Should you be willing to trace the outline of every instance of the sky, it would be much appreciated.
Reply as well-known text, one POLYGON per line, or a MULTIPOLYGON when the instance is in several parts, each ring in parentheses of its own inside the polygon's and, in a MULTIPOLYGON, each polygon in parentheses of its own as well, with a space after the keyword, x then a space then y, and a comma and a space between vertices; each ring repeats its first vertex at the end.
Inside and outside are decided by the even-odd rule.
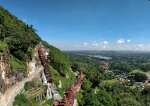
POLYGON ((62 50, 142 50, 146 50, 150 51, 150 0, 0 0, 0 5, 2 6, 11 13, 27 24, 31 25, 32 24, 35 29, 38 30, 37 33, 42 39, 46 41, 50 44, 62 50))

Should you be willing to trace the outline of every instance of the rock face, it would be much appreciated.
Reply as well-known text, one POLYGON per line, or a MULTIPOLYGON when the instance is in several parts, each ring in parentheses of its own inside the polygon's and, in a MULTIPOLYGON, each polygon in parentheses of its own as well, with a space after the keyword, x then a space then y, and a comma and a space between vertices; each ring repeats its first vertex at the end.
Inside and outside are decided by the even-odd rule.
POLYGON ((31 61, 27 61, 26 63, 27 69, 28 77, 33 73, 36 71, 37 65, 38 64, 36 60, 37 59, 39 59, 38 50, 37 49, 39 48, 36 47, 32 50, 34 54, 34 56, 33 56, 31 61))
POLYGON ((15 77, 13 76, 9 78, 9 83, 10 85, 14 85, 16 82, 15 77))
POLYGON ((21 81, 22 81, 24 77, 23 74, 24 73, 18 73, 16 76, 16 81, 20 82, 21 81))
POLYGON ((35 64, 36 64, 35 58, 33 56, 32 61, 26 63, 26 64, 28 68, 27 72, 28 70, 28 77, 33 73, 35 72, 36 68, 35 64))
MULTIPOLYGON (((7 86, 3 79, 1 77, 0 79, 0 94, 5 92, 6 89, 7 91, 7 86)), ((0 77, 1 75, 1 70, 0 72, 0 77)))
POLYGON ((9 73, 11 69, 10 67, 10 63, 9 52, 7 48, 2 52, 0 52, 0 93, 4 93, 7 89, 7 84, 9 84, 9 80, 8 82, 9 78, 9 73), (7 60, 6 58, 7 56, 7 60))

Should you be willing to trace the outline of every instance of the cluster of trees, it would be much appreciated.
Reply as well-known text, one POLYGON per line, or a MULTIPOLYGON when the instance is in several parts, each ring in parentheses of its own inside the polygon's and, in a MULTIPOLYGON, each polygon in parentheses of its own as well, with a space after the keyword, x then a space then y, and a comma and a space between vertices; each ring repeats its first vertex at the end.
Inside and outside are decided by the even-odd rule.
POLYGON ((94 93, 93 88, 88 87, 90 83, 88 83, 87 87, 83 87, 87 85, 83 84, 82 87, 82 91, 78 93, 80 93, 81 94, 77 94, 77 98, 81 106, 148 106, 150 105, 149 101, 150 101, 149 95, 150 89, 150 87, 146 87, 145 89, 141 91, 141 89, 137 88, 132 89, 124 84, 117 83, 109 84, 108 83, 104 84, 100 84, 100 86, 98 86, 98 90, 99 89, 95 95, 94 93))
POLYGON ((17 106, 15 105, 20 106, 32 106, 32 105, 23 93, 20 94, 15 97, 15 102, 14 100, 13 106, 17 106))
POLYGON ((0 7, 0 40, 5 43, 8 47, 11 54, 17 58, 22 61, 28 59, 26 58, 31 58, 31 52, 30 48, 36 47, 35 46, 41 39, 36 33, 34 28, 33 30, 33 25, 28 25, 24 23, 16 17, 12 15, 6 10, 1 6, 0 7))
POLYGON ((143 82, 149 78, 144 74, 142 73, 137 72, 139 73, 135 73, 133 74, 134 76, 134 80, 137 82, 143 82))
POLYGON ((122 72, 128 73, 132 71, 132 68, 129 64, 125 63, 117 62, 119 63, 112 62, 111 66, 110 64, 110 69, 113 70, 118 70, 120 71, 115 71, 116 75, 117 74, 124 73, 122 72))
POLYGON ((36 87, 35 84, 35 82, 31 81, 29 81, 25 83, 24 87, 25 91, 27 91, 32 88, 36 87))
POLYGON ((146 72, 150 71, 150 63, 145 63, 147 64, 141 64, 139 65, 139 69, 144 70, 142 71, 146 72))

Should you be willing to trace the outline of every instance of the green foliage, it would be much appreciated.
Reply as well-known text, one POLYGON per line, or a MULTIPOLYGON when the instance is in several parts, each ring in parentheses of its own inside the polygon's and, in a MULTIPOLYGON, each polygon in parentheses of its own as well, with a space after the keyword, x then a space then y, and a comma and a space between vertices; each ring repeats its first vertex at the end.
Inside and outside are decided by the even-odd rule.
POLYGON ((30 61, 31 59, 32 61, 32 57, 34 57, 34 54, 32 48, 28 47, 27 54, 27 55, 30 61))
POLYGON ((80 90, 80 91, 76 93, 76 98, 79 105, 79 106, 83 106, 85 104, 85 100, 84 102, 83 97, 82 90, 80 90))
POLYGON ((20 94, 15 97, 15 102, 14 100, 13 106, 17 106, 15 105, 20 106, 32 106, 28 101, 28 100, 25 96, 25 95, 21 93, 22 94, 20 94))
POLYGON ((0 41, 0 52, 3 52, 6 46, 7 46, 4 42, 0 41))
POLYGON ((148 64, 141 64, 139 67, 139 69, 144 70, 142 71, 146 72, 150 71, 150 63, 146 63, 148 64))
POLYGON ((66 89, 67 88, 71 86, 75 83, 76 79, 73 73, 72 72, 68 72, 67 75, 70 77, 68 78, 67 78, 63 76, 59 75, 61 74, 57 72, 59 71, 55 70, 51 65, 50 68, 53 78, 53 80, 57 87, 59 80, 60 80, 62 84, 62 88, 59 88, 57 89, 62 97, 64 96, 64 92, 66 89))
POLYGON ((146 86, 142 91, 142 94, 145 95, 150 95, 150 86, 146 86))
MULTIPOLYGON (((144 81, 146 77, 145 78, 145 74, 140 75, 138 74, 134 77, 130 77, 130 82, 126 82, 126 80, 119 82, 117 79, 111 79, 115 77, 113 76, 116 75, 120 75, 124 76, 128 75, 128 73, 134 69, 134 70, 139 66, 136 66, 136 65, 146 61, 147 58, 143 58, 141 62, 140 60, 142 57, 138 60, 136 56, 138 56, 139 58, 139 55, 135 54, 137 55, 132 56, 137 63, 133 65, 133 60, 129 58, 126 54, 120 55, 123 57, 117 57, 116 53, 110 55, 114 58, 113 60, 109 60, 110 65, 109 69, 113 71, 114 75, 113 74, 111 77, 111 73, 104 73, 104 70, 100 69, 99 64, 100 62, 101 64, 101 60, 93 58, 88 58, 84 55, 75 55, 78 54, 82 54, 82 52, 80 53, 71 52, 69 55, 70 55, 71 65, 73 71, 74 71, 82 69, 84 74, 86 75, 86 79, 84 79, 84 80, 81 87, 83 90, 83 92, 79 92, 79 94, 77 94, 77 98, 79 102, 79 105, 88 106, 86 105, 97 106, 95 105, 102 106, 149 106, 150 97, 149 96, 149 88, 146 87, 145 90, 143 90, 139 88, 133 87, 136 81, 144 81), (97 88, 97 94, 94 94, 93 89, 94 89, 97 88), (140 79, 141 80, 135 80, 136 77, 140 79), (110 79, 112 80, 108 80, 108 79, 110 79)), ((101 54, 103 53, 102 51, 101 54)))
POLYGON ((147 80, 147 76, 145 74, 141 73, 137 72, 139 73, 134 73, 135 76, 134 77, 135 81, 139 82, 143 82, 143 81, 147 80))
POLYGON ((87 77, 85 78, 87 78, 92 82, 92 86, 95 87, 100 83, 101 83, 102 79, 104 79, 104 77, 96 68, 93 68, 89 69, 89 71, 85 73, 87 77))
POLYGON ((130 97, 131 98, 124 98, 120 99, 119 104, 119 106, 142 106, 141 103, 138 103, 140 102, 136 100, 130 97))
POLYGON ((73 63, 71 66, 72 70, 75 71, 79 71, 80 69, 80 67, 78 63, 73 63))
POLYGON ((91 89, 92 83, 90 81, 85 78, 84 78, 81 88, 84 90, 88 92, 92 91, 92 87, 91 89))
POLYGON ((27 91, 32 88, 36 86, 35 85, 33 81, 29 81, 25 83, 24 87, 25 91, 27 91))
POLYGON ((130 86, 132 86, 137 82, 133 79, 131 79, 130 82, 130 86))
POLYGON ((52 99, 48 99, 45 104, 47 104, 51 106, 53 105, 53 100, 52 99))
POLYGON ((7 43, 10 52, 11 54, 20 60, 25 60, 29 57, 32 55, 28 53, 28 49, 30 45, 30 47, 35 47, 35 45, 41 41, 40 37, 35 33, 35 28, 34 30, 32 25, 27 25, 14 16, 10 14, 7 10, 3 9, 3 7, 0 7, 0 41, 1 39, 4 43, 3 45, 1 46, 0 47, 0 51, 2 47, 3 49, 3 46, 4 44, 6 45, 7 43))
POLYGON ((84 102, 85 100, 84 106, 99 106, 99 102, 97 96, 93 93, 85 93, 83 97, 84 102))
POLYGON ((61 74, 64 75, 68 72, 69 72, 70 62, 68 55, 64 54, 58 49, 48 44, 47 42, 43 41, 42 40, 42 44, 49 49, 50 49, 49 56, 48 55, 48 60, 53 67, 61 74))
POLYGON ((132 70, 131 66, 126 63, 117 63, 117 64, 113 62, 111 65, 110 69, 117 70, 121 70, 119 71, 118 72, 118 73, 123 72, 128 73, 132 70))
POLYGON ((108 94, 108 92, 104 90, 100 90, 102 91, 98 92, 97 97, 101 105, 108 106, 115 106, 116 103, 115 102, 111 96, 112 95, 108 94))
POLYGON ((11 61, 10 65, 11 63, 11 68, 12 72, 17 72, 18 70, 22 70, 22 71, 24 74, 25 77, 27 73, 26 72, 26 65, 24 64, 25 63, 17 59, 13 56, 11 54, 11 61))

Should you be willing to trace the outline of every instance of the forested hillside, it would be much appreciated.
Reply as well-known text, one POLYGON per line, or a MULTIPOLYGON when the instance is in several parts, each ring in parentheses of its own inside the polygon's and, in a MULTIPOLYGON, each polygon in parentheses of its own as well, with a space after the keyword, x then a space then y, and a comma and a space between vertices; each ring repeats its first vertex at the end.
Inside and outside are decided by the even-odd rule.
POLYGON ((33 28, 33 25, 30 25, 26 24, 10 13, 1 6, 0 7, 0 53, 1 59, 0 61, 6 65, 4 66, 8 65, 10 67, 5 70, 5 77, 10 78, 14 76, 17 76, 18 73, 22 72, 25 78, 27 76, 26 63, 27 61, 31 61, 33 56, 33 50, 36 45, 40 42, 42 42, 44 46, 48 49, 49 49, 49 57, 48 61, 60 74, 65 75, 69 70, 70 62, 68 56, 64 54, 58 49, 50 45, 45 41, 42 40, 36 32, 36 29, 33 28))

